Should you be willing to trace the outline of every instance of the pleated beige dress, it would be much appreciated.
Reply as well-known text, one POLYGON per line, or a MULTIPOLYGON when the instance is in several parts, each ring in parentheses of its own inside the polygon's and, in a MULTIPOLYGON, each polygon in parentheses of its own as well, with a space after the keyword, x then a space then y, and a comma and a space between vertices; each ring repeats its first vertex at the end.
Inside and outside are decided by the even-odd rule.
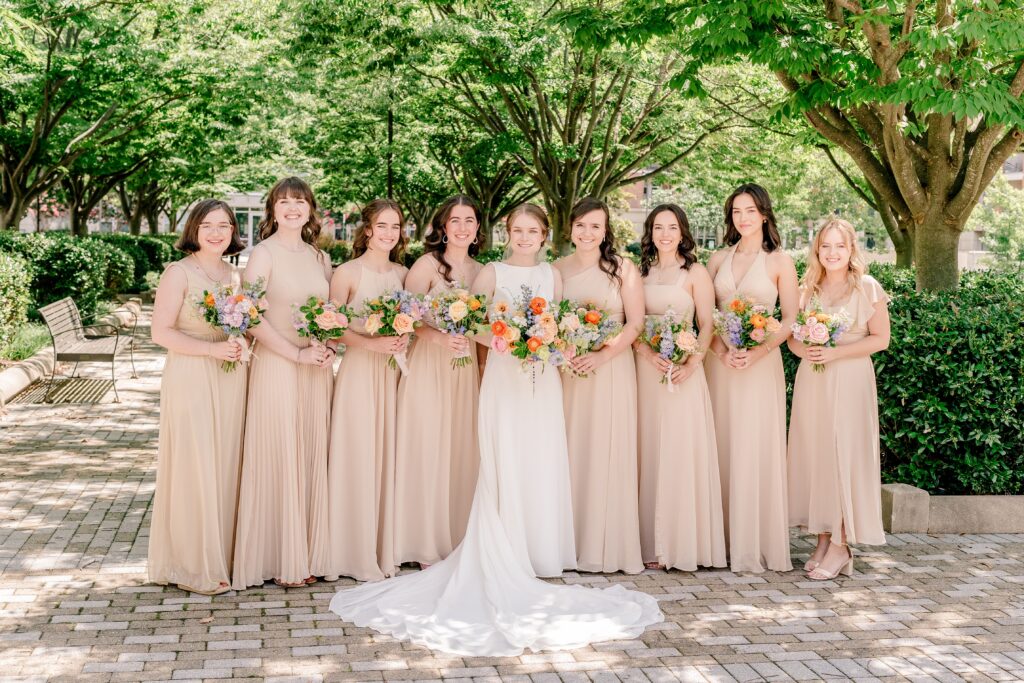
MULTIPOLYGON (((667 385, 661 383, 662 375, 647 361, 637 356, 639 462, 640 472, 640 521, 642 556, 645 563, 656 562, 667 567, 692 572, 699 567, 726 567, 726 555, 717 447, 711 402, 703 367, 698 367, 692 375, 670 392, 667 385)), ((677 282, 662 285, 649 275, 644 282, 647 315, 663 315, 670 310, 682 320, 693 322, 695 307, 692 297, 684 288, 690 272, 681 268, 677 282)))
MULTIPOLYGON (((786 454, 786 410, 785 381, 781 352, 777 347, 755 364, 744 369, 731 369, 711 353, 707 356, 705 366, 714 413, 725 516, 725 525, 731 568, 734 572, 788 571, 792 569, 788 531, 786 454)), ((774 311, 778 296, 777 288, 767 274, 767 252, 761 252, 740 282, 735 282, 732 267, 735 246, 729 250, 714 280, 717 304, 720 310, 738 293, 774 311)))
MULTIPOLYGON (((563 372, 563 401, 569 457, 577 564, 579 571, 639 573, 643 571, 639 533, 637 447, 637 397, 635 364, 632 352, 626 350, 585 378, 563 372)), ((563 297, 579 302, 596 304, 620 323, 624 322, 623 304, 618 285, 596 265, 563 280, 563 297)))
MULTIPOLYGON (((226 373, 217 359, 168 351, 161 380, 160 427, 156 484, 148 552, 148 571, 150 582, 180 584, 203 591, 216 590, 220 583, 230 583, 233 551, 247 373, 244 365, 226 373)), ((175 262, 167 266, 185 273, 188 288, 174 327, 190 337, 218 343, 228 338, 222 331, 215 329, 200 316, 194 303, 205 289, 211 291, 219 284, 175 262)))
MULTIPOLYGON (((789 512, 791 525, 801 527, 814 534, 831 532, 838 543, 844 524, 848 542, 875 545, 885 544, 881 513, 878 409, 874 368, 870 356, 838 360, 824 365, 824 372, 815 372, 810 361, 801 361, 795 380, 789 437, 789 512)), ((854 318, 851 327, 836 341, 839 346, 859 341, 868 335, 867 322, 873 316, 877 302, 888 302, 889 298, 877 281, 865 274, 859 289, 853 291, 847 301, 823 309, 833 314, 844 309, 854 318)))
MULTIPOLYGON (((394 491, 398 370, 388 367, 388 355, 350 345, 345 352, 335 382, 328 473, 328 486, 330 493, 330 555, 328 576, 346 576, 363 581, 378 580, 394 574, 394 491)), ((357 290, 347 303, 359 312, 366 300, 403 287, 402 277, 397 266, 383 274, 362 266, 357 290)))
MULTIPOLYGON (((249 392, 244 444, 233 587, 239 590, 272 579, 294 584, 327 573, 327 454, 331 399, 332 369, 296 363, 293 357, 283 357, 257 342, 250 366, 249 392)), ((256 248, 269 250, 273 265, 267 285, 265 322, 298 348, 308 346, 309 340, 298 336, 293 326, 293 307, 304 303, 310 296, 329 297, 329 287, 321 260, 312 247, 294 253, 267 239, 256 248)))
MULTIPOLYGON (((414 562, 432 565, 447 556, 461 541, 465 532, 477 480, 480 459, 477 432, 477 414, 480 378, 475 349, 471 349, 470 365, 452 368, 452 355, 446 348, 421 338, 415 341, 409 357, 410 373, 399 379, 395 468, 395 523, 394 527, 395 563, 414 562)), ((448 287, 439 277, 428 294, 435 295, 448 287)), ((457 287, 468 288, 464 282, 457 287)))

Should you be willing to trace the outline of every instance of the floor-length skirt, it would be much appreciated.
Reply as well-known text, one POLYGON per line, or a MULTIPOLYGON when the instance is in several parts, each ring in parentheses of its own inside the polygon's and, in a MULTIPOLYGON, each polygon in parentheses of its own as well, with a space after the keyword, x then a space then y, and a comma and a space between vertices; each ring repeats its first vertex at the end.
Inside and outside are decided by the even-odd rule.
POLYGON ((731 569, 736 572, 787 571, 792 569, 788 532, 786 450, 786 410, 785 381, 781 352, 776 348, 757 363, 744 369, 728 368, 715 356, 709 354, 705 367, 713 407, 718 447, 723 504, 726 511, 725 526, 731 569))
POLYGON ((358 347, 349 347, 343 358, 335 382, 328 470, 330 550, 328 575, 347 576, 364 581, 381 579, 394 573, 394 471, 398 370, 388 365, 389 356, 358 347))
POLYGON ((838 539, 844 524, 848 543, 885 544, 881 513, 878 414, 875 377, 870 357, 839 360, 825 365, 823 372, 815 372, 808 361, 801 362, 795 381, 789 439, 789 512, 791 525, 803 527, 810 533, 832 533, 838 539))
POLYGON ((582 571, 639 573, 643 570, 640 549, 638 506, 637 425, 637 389, 633 353, 627 349, 586 378, 564 373, 563 386, 578 569, 582 571))
POLYGON ((295 363, 278 355, 265 346, 257 344, 251 363, 239 504, 233 588, 240 589, 272 579, 294 583, 325 574, 327 567, 327 488, 326 483, 328 432, 331 400, 332 369, 295 363))
POLYGON ((723 511, 714 418, 703 366, 698 366, 691 376, 669 391, 668 385, 660 383, 663 377, 647 360, 637 358, 639 408, 640 500, 641 539, 643 561, 694 572, 698 567, 725 567, 726 563, 723 511))
POLYGON ((223 372, 217 359, 168 352, 161 382, 160 409, 160 435, 157 471, 157 486, 149 543, 148 573, 152 582, 180 584, 202 590, 214 590, 222 583, 230 583, 233 556, 246 385, 246 369, 242 367, 232 372, 223 372))
POLYGON ((411 562, 432 564, 447 556, 461 542, 467 523, 478 472, 477 410, 479 389, 479 374, 474 354, 466 367, 452 367, 452 354, 445 348, 420 337, 410 353, 408 375, 403 375, 399 383, 395 467, 395 510, 394 539, 396 564, 411 562))

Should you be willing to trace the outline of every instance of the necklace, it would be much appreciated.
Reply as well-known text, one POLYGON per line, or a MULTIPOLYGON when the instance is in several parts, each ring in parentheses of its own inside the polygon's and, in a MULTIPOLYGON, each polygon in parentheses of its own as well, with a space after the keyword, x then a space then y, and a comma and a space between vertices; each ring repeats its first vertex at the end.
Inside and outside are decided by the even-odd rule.
MULTIPOLYGON (((192 256, 196 264, 208 279, 219 284, 224 284, 222 278, 212 277, 199 260, 193 252, 192 256)), ((223 261, 219 262, 224 266, 223 265, 223 261)))

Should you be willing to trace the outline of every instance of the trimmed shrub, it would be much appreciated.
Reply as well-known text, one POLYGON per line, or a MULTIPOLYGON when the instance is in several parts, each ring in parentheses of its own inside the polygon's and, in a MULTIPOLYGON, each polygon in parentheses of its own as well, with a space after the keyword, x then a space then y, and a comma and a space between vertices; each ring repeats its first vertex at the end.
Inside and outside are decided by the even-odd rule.
POLYGON ((157 236, 145 235, 136 236, 124 233, 105 233, 92 236, 92 239, 98 240, 113 245, 130 256, 134 264, 132 276, 132 285, 128 291, 136 292, 145 289, 145 274, 152 271, 162 272, 165 263, 177 259, 176 252, 166 239, 157 236))
POLYGON ((112 243, 91 239, 87 239, 77 242, 89 250, 98 261, 104 264, 104 286, 106 295, 112 297, 118 293, 135 291, 135 262, 131 255, 119 246, 112 243))
POLYGON ((344 263, 351 259, 352 255, 351 243, 339 240, 333 243, 326 249, 332 264, 336 266, 344 263))
POLYGON ((30 291, 31 279, 29 266, 22 257, 12 254, 0 253, 0 349, 6 348, 14 338, 19 328, 25 324, 31 299, 30 291))
POLYGON ((107 260, 83 244, 83 240, 73 237, 67 233, 34 233, 6 240, 6 248, 24 257, 28 262, 32 279, 30 288, 33 301, 29 312, 32 317, 38 317, 37 309, 49 303, 68 296, 74 299, 84 317, 91 317, 105 285, 107 260))

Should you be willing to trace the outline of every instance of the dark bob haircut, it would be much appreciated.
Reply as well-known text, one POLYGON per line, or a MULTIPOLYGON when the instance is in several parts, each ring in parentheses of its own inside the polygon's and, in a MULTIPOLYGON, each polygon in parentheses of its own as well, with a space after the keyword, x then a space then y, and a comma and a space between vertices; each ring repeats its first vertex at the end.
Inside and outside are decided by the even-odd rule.
POLYGON ((238 223, 234 212, 226 202, 216 199, 206 199, 197 203, 190 212, 181 235, 174 247, 183 252, 191 254, 199 251, 198 231, 201 223, 210 213, 219 209, 225 212, 232 228, 231 241, 223 255, 231 255, 239 253, 245 248, 238 231, 238 223))

